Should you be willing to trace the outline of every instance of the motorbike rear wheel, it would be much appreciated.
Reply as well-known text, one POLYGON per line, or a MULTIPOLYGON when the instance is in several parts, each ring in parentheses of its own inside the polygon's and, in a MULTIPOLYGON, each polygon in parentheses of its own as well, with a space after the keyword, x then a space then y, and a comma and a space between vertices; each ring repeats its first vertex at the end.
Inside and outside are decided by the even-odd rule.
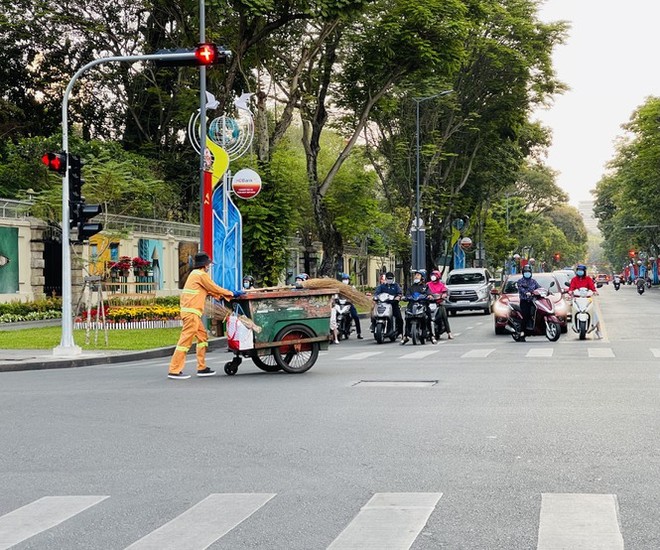
POLYGON ((554 342, 558 340, 561 334, 561 327, 559 323, 548 323, 546 327, 546 336, 548 340, 554 342))

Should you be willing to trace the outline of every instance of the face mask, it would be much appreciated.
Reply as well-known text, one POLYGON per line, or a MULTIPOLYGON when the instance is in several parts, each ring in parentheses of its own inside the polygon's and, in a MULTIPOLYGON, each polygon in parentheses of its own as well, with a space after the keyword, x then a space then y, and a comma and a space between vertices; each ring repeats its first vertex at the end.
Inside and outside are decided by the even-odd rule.
POLYGON ((437 277, 433 275, 431 277, 431 281, 435 282, 436 280, 437 282, 437 277))
POLYGON ((341 281, 343 282, 342 283, 347 285, 349 284, 349 280, 345 279, 341 281))
POLYGON ((577 270, 576 273, 577 276, 581 277, 585 275, 585 272, 582 270, 577 270))
POLYGON ((412 281, 416 284, 422 283, 421 282, 421 278, 416 278, 412 281))
POLYGON ((249 289, 250 287, 250 283, 248 281, 244 281, 246 282, 243 282, 243 288, 245 289, 249 289))
POLYGON ((525 272, 523 275, 523 277, 527 279, 531 278, 532 274, 529 272, 525 272))
POLYGON ((389 284, 394 284, 395 280, 393 279, 386 279, 386 283, 389 284))

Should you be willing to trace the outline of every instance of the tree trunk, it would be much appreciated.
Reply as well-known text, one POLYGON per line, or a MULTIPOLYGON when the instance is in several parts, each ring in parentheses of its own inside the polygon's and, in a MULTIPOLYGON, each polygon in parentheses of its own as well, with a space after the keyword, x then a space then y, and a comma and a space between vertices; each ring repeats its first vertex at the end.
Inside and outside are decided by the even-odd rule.
POLYGON ((319 239, 323 246, 323 259, 319 268, 319 276, 336 276, 339 267, 339 263, 343 255, 343 244, 340 232, 334 226, 326 207, 322 196, 318 193, 314 193, 312 199, 316 220, 319 239))

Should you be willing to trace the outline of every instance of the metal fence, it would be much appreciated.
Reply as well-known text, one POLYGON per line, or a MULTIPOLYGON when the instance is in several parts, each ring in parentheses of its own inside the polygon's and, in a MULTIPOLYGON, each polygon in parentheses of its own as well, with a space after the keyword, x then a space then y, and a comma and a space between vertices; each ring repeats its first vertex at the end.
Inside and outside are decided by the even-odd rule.
POLYGON ((26 219, 29 215, 29 210, 33 203, 29 201, 21 201, 5 199, 0 199, 0 218, 13 219, 26 219))

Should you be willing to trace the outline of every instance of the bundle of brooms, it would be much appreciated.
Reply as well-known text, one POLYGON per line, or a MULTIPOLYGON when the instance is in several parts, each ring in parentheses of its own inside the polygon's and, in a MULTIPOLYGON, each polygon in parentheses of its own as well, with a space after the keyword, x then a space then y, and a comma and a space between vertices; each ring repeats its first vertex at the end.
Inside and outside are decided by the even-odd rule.
POLYGON ((325 277, 321 278, 310 279, 302 282, 302 287, 311 290, 328 289, 340 295, 356 305, 368 310, 372 309, 372 299, 349 285, 343 283, 332 278, 325 277))
MULTIPOLYGON (((218 320, 218 321, 223 322, 232 314, 232 310, 223 305, 222 303, 215 300, 207 300, 205 304, 205 314, 218 320)), ((262 328, 251 320, 250 318, 240 313, 238 317, 243 324, 257 333, 261 332, 262 328)))

